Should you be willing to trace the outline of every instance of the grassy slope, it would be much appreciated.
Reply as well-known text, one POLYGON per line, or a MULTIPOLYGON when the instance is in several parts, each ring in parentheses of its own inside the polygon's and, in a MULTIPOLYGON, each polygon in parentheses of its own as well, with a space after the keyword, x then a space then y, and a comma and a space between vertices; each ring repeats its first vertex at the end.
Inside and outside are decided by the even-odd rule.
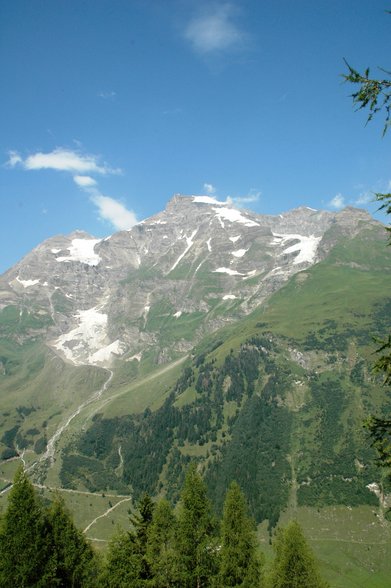
MULTIPOLYGON (((219 339, 224 341, 212 354, 220 364, 231 348, 235 349, 246 339, 257 333, 259 321, 275 333, 301 341, 312 331, 316 331, 328 320, 337 320, 340 330, 344 331, 352 325, 368 334, 368 353, 372 351, 371 337, 374 322, 368 317, 384 301, 384 297, 391 291, 390 258, 384 248, 384 241, 376 231, 370 231, 365 237, 338 245, 326 261, 298 275, 269 301, 268 305, 256 311, 249 317, 235 326, 231 326, 205 340, 198 346, 197 353, 206 350, 212 342, 219 339)), ((345 507, 329 507, 319 510, 306 507, 287 512, 286 517, 294 514, 302 524, 321 561, 324 572, 333 587, 363 586, 371 588, 387 587, 391 570, 391 556, 389 527, 380 524, 371 507, 358 507, 351 510, 345 507)), ((166 372, 163 379, 158 378, 150 382, 138 382, 137 373, 126 374, 136 379, 130 385, 124 377, 118 389, 118 395, 103 408, 107 417, 134 411, 138 412, 149 406, 156 409, 165 393, 178 377, 180 366, 176 366, 172 371, 166 372)), ((74 494, 67 499, 78 521, 82 524, 107 510, 108 504, 100 494, 95 497, 74 494)), ((91 537, 106 539, 110 536, 116 521, 126 523, 127 503, 124 503, 108 517, 101 518, 91 530, 91 537)), ((20 383, 20 399, 23 403, 28 394, 43 385, 43 399, 47 388, 47 380, 41 368, 33 386, 26 380, 20 383)), ((31 356, 32 363, 36 356, 34 351, 31 356)), ((12 462, 7 467, 12 470, 12 462)), ((77 386, 78 378, 73 382, 77 386)))
MULTIPOLYGON (((21 344, 1 339, 0 344, 0 355, 7 366, 0 375, 0 398, 1 402, 0 423, 0 438, 3 438, 5 432, 18 425, 20 437, 29 443, 27 449, 31 451, 38 438, 44 435, 49 439, 66 415, 70 413, 96 390, 100 388, 107 377, 106 370, 85 366, 75 367, 65 363, 38 340, 21 344)), ((2 451, 6 445, 3 441, 0 445, 2 451)))

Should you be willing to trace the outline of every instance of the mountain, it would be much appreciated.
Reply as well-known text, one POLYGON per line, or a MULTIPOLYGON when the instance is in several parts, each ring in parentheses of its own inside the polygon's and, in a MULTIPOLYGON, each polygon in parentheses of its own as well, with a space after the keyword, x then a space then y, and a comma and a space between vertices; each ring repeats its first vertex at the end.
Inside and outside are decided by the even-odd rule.
POLYGON ((326 257, 337 238, 344 236, 354 237, 362 225, 376 226, 367 213, 356 209, 348 209, 335 214, 303 207, 278 216, 262 216, 232 208, 209 197, 191 197, 175 196, 164 211, 126 231, 119 232, 106 239, 98 240, 82 232, 76 232, 67 237, 54 237, 36 248, 19 263, 4 274, 0 281, 0 305, 12 323, 12 312, 19 325, 18 339, 45 332, 45 340, 59 356, 75 365, 95 365, 110 366, 118 357, 127 360, 152 353, 161 364, 189 350, 208 333, 249 314, 294 275, 326 257), (22 333, 25 322, 27 333, 22 333))
MULTIPOLYGON (((0 429, 1 475, 6 486, 19 459, 23 459, 34 480, 44 486, 60 486, 79 497, 112 495, 137 497, 144 490, 176 499, 187 463, 197 459, 217 508, 231 479, 236 479, 245 492, 253 515, 272 532, 280 517, 310 513, 319 537, 324 532, 319 513, 339 508, 355 509, 356 519, 376 515, 382 537, 390 537, 386 514, 390 491, 361 425, 369 413, 389 414, 391 407, 381 380, 370 368, 374 362, 372 336, 385 336, 391 309, 391 264, 384 227, 362 210, 350 208, 334 213, 302 207, 274 217, 236 209, 206 196, 174 196, 164 211, 128 230, 100 240, 82 232, 54 237, 40 245, 0 278, 0 429)), ((87 503, 79 517, 87 524, 87 503)), ((108 525, 101 536, 106 538, 112 530, 108 525)), ((360 562, 369 556, 360 552, 360 562)))

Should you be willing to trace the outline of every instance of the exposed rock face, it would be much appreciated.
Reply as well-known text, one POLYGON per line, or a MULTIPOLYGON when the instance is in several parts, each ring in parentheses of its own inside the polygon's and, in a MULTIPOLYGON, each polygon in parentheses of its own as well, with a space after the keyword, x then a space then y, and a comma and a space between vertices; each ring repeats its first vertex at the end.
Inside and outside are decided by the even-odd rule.
POLYGON ((168 203, 166 210, 140 223, 128 231, 121 231, 101 241, 81 232, 51 238, 40 245, 0 278, 0 307, 13 306, 46 320, 47 343, 62 356, 75 364, 109 365, 116 358, 139 359, 151 345, 159 349, 158 361, 168 360, 173 352, 182 353, 193 346, 201 336, 249 313, 296 273, 323 259, 341 237, 355 235, 365 223, 378 224, 365 211, 348 208, 338 214, 301 207, 279 216, 261 216, 249 211, 237 210, 206 196, 177 196, 168 203))

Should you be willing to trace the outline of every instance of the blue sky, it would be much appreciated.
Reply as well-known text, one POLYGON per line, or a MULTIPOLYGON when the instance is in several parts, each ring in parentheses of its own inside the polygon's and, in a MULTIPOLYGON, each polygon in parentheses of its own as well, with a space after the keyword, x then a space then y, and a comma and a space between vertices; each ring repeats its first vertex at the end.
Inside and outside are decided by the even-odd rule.
POLYGON ((389 0, 235 0, 230 1, 176 0, 3 0, 0 9, 0 67, 2 86, 0 97, 0 199, 0 272, 8 268, 36 245, 52 235, 82 229, 100 238, 162 210, 173 194, 208 194, 260 213, 276 214, 300 205, 335 210, 350 204, 365 207, 374 213, 376 206, 368 202, 375 191, 388 191, 391 178, 391 132, 382 139, 382 118, 365 127, 366 113, 354 111, 349 95, 353 89, 342 81, 345 57, 357 70, 370 66, 374 75, 381 75, 376 66, 390 69, 391 17, 384 12, 391 7, 389 0))

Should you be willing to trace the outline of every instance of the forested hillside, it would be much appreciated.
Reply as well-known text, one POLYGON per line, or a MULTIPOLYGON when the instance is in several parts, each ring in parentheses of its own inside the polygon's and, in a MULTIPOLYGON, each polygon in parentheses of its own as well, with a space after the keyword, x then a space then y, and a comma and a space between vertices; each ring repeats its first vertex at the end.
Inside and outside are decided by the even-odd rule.
MULTIPOLYGON (((153 494, 164 490, 168 498, 176 500, 188 462, 195 460, 203 472, 210 494, 221 512, 226 486, 235 478, 247 497, 252 515, 258 523, 267 519, 271 530, 288 504, 321 507, 340 504, 350 506, 379 504, 374 489, 387 483, 374 463, 375 456, 362 425, 366 415, 375 411, 386 414, 390 407, 379 376, 372 372, 371 335, 385 335, 390 306, 389 292, 390 278, 384 269, 389 261, 384 256, 384 242, 376 231, 366 233, 366 247, 362 240, 347 241, 334 249, 329 259, 298 275, 269 301, 268 307, 257 312, 236 327, 226 329, 197 348, 174 385, 168 388, 159 406, 136 414, 106 416, 104 411, 95 415, 89 428, 70 443, 63 452, 61 479, 64 486, 75 487, 80 483, 89 490, 100 491, 112 488, 139 496, 145 490, 153 494)), ((123 411, 126 398, 123 394, 120 406, 123 411)))

